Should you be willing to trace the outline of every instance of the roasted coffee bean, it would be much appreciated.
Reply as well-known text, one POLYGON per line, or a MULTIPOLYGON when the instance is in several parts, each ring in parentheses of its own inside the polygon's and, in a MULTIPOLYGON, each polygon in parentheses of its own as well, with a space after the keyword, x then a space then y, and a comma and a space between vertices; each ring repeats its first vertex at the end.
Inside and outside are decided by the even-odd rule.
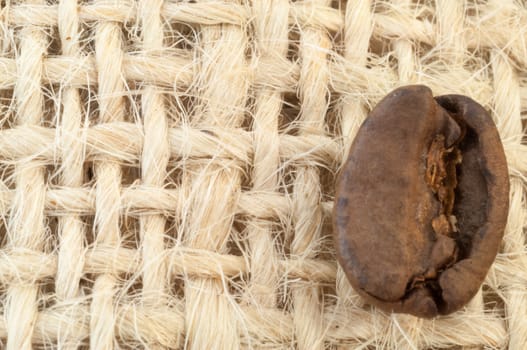
POLYGON ((398 88, 387 95, 372 111, 359 130, 337 181, 333 221, 337 256, 353 288, 369 303, 389 312, 399 312, 427 318, 451 313, 463 307, 478 291, 496 255, 503 235, 507 217, 509 185, 506 160, 496 127, 483 107, 468 97, 457 95, 447 95, 434 98, 429 88, 417 85, 398 88))

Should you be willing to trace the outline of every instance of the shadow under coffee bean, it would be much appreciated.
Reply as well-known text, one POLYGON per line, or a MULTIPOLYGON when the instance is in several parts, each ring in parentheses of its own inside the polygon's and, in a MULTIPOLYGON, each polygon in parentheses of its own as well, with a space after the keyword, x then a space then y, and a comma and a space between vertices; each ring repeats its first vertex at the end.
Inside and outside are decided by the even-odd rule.
POLYGON ((478 291, 497 253, 507 219, 509 186, 506 160, 496 127, 483 107, 468 97, 457 95, 433 97, 431 89, 417 85, 398 88, 387 95, 374 109, 359 130, 337 181, 334 211, 334 235, 338 259, 354 289, 370 303, 386 311, 407 313, 427 318, 456 311, 465 305, 478 291))

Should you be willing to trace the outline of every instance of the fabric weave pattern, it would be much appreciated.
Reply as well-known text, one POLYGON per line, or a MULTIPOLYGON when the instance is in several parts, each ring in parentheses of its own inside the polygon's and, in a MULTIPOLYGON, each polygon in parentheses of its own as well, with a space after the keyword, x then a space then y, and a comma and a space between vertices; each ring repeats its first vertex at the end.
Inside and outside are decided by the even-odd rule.
POLYGON ((523 349, 527 348, 527 296, 526 207, 527 143, 525 135, 527 104, 527 6, 520 0, 413 1, 409 0, 208 0, 4 0, 0 2, 0 315, 0 347, 8 349, 147 348, 235 349, 240 348, 356 349, 502 348, 523 349), (331 223, 335 178, 357 131, 368 112, 386 93, 398 86, 416 83, 428 85, 437 94, 457 93, 470 96, 490 110, 505 147, 511 184, 509 220, 500 252, 480 292, 464 310, 432 321, 404 315, 388 315, 361 303, 335 261, 331 223))

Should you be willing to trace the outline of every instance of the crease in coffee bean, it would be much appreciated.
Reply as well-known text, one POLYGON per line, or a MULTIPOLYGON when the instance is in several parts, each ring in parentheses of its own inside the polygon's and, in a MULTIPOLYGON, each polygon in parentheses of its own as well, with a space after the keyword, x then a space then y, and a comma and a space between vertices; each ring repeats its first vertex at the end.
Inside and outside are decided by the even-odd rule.
POLYGON ((445 136, 439 133, 433 140, 428 153, 427 162, 426 181, 429 187, 435 195, 440 204, 440 211, 438 216, 432 221, 432 225, 436 233, 446 235, 451 237, 453 233, 458 231, 455 225, 456 218, 452 214, 455 197, 454 191, 457 185, 456 170, 457 165, 461 163, 461 154, 459 150, 455 145, 448 148, 445 144, 445 136))
POLYGON ((440 207, 436 217, 432 220, 431 224, 434 231, 437 235, 442 235, 454 240, 455 244, 454 250, 446 262, 437 266, 431 266, 423 273, 412 277, 408 282, 405 294, 402 299, 407 299, 415 288, 424 288, 428 289, 439 311, 444 303, 442 296, 442 290, 440 285, 438 279, 442 272, 455 264, 458 259, 458 255, 459 247, 455 235, 458 231, 456 224, 457 220, 453 212, 455 197, 455 192, 457 185, 457 175, 458 167, 462 161, 462 155, 459 148, 459 144, 466 134, 466 130, 459 117, 454 116, 450 113, 447 113, 454 123, 458 125, 461 131, 459 137, 450 144, 447 144, 448 136, 441 134, 437 134, 433 139, 429 147, 426 162, 425 181, 439 203, 440 207))

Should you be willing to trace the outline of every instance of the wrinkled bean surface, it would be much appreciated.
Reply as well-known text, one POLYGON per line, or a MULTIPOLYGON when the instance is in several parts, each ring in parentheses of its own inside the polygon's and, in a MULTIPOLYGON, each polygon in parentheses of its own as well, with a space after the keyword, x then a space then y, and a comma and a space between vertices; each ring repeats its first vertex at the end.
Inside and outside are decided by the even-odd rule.
POLYGON ((496 127, 489 115, 478 103, 465 96, 449 95, 434 98, 429 88, 417 85, 398 88, 386 96, 372 111, 359 130, 337 181, 334 214, 334 236, 338 259, 354 289, 370 303, 386 311, 401 312, 427 318, 456 311, 466 304, 478 291, 497 253, 506 223, 509 185, 506 160, 496 127))

